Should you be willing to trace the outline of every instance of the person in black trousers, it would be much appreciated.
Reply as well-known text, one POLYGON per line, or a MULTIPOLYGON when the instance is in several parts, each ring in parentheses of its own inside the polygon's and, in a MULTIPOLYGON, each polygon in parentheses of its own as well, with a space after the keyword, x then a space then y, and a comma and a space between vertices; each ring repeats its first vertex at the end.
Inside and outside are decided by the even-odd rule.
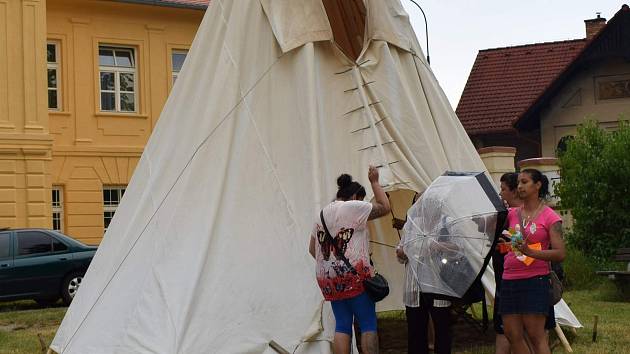
POLYGON ((432 294, 419 293, 419 307, 414 307, 406 306, 406 312, 408 327, 408 354, 422 354, 429 353, 429 341, 428 336, 429 314, 433 324, 435 335, 434 353, 443 354, 447 354, 451 353, 452 347, 452 337, 451 302, 447 300, 441 300, 432 294))
MULTIPOLYGON (((404 235, 396 250, 397 257, 400 263, 406 264, 403 299, 406 309, 406 314, 408 330, 408 354, 425 354, 429 353, 429 344, 430 340, 429 335, 430 319, 433 325, 435 338, 434 347, 434 353, 441 354, 450 354, 452 350, 452 331, 451 302, 443 297, 434 294, 422 293, 413 275, 413 271, 408 264, 408 259, 404 252, 402 247, 405 241, 404 235)), ((404 221, 395 218, 392 223, 394 228, 402 228, 404 221)), ((412 205, 420 195, 415 195, 412 205)))

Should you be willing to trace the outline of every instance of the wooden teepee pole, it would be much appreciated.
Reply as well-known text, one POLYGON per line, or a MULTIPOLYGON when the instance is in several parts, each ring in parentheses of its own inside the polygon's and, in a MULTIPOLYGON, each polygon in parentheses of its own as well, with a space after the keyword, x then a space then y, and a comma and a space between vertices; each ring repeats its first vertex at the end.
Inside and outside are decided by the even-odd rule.
POLYGON ((269 346, 277 352, 277 353, 282 354, 290 354, 290 353, 276 342, 273 340, 272 339, 269 343, 269 346))
POLYGON ((561 328, 560 329, 560 325, 556 323, 555 331, 563 346, 566 352, 572 353, 573 351, 561 328))

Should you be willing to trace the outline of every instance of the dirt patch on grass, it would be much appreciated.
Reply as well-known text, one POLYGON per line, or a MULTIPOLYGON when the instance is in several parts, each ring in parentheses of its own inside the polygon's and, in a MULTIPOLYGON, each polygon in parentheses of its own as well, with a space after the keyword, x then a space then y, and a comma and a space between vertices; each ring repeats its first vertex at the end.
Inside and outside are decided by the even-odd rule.
MULTIPOLYGON (((489 327, 484 332, 481 326, 481 321, 473 318, 468 314, 462 316, 454 317, 453 334, 453 346, 454 352, 462 352, 474 348, 493 345, 495 338, 495 333, 492 327, 492 322, 489 320, 489 327)), ((380 319, 378 324, 381 353, 390 354, 407 354, 407 324, 403 315, 399 318, 394 318, 380 319)))
POLYGON ((0 325, 0 331, 11 332, 11 331, 15 331, 24 330, 29 328, 30 327, 16 324, 10 324, 8 325, 0 325))

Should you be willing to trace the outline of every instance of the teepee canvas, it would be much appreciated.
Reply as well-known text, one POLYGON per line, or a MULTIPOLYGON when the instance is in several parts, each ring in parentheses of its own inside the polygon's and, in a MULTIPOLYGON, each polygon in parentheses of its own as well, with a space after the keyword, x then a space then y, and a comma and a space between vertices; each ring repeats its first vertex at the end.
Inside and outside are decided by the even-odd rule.
MULTIPOLYGON (((394 208, 403 218, 414 191, 421 191, 446 170, 477 171, 486 170, 426 62, 399 0, 355 0, 364 17, 363 32, 345 39, 357 48, 354 58, 342 49, 338 23, 330 20, 343 4, 329 0, 212 0, 178 79, 138 165, 131 182, 78 293, 50 347, 58 353, 274 353, 269 344, 272 340, 293 353, 329 353, 335 323, 315 281, 314 261, 308 253, 309 234, 319 210, 334 197, 337 176, 346 171, 367 186, 367 165, 381 166, 381 183, 391 192, 394 208)), ((399 241, 387 218, 371 224, 376 267, 390 279, 392 292, 380 309, 401 308, 402 267, 396 263, 391 247, 399 241)))

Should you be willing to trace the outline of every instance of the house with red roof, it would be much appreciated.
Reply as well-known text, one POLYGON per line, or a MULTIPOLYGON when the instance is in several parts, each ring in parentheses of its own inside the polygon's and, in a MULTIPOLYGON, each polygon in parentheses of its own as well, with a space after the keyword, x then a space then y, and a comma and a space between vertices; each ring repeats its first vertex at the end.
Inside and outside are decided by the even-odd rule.
POLYGON ((594 19, 585 20, 586 38, 480 50, 476 59, 456 110, 457 115, 477 148, 493 146, 509 146, 517 148, 516 159, 520 160, 539 157, 554 157, 568 139, 576 133, 578 125, 589 119, 595 119, 605 129, 616 129, 620 117, 627 120, 630 116, 630 7, 624 5, 608 22, 598 14, 594 19))

